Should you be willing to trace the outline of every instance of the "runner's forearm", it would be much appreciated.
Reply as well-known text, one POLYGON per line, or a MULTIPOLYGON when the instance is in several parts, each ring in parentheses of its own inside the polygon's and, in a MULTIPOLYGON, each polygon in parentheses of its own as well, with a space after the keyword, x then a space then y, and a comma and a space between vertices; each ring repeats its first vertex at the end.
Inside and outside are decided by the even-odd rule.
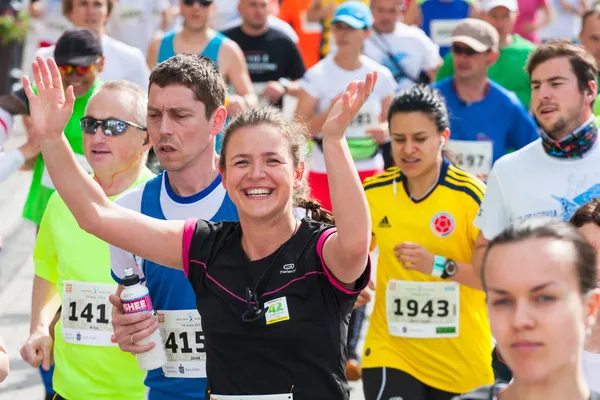
MULTIPOLYGON (((347 270, 349 276, 356 276, 351 269, 355 268, 362 273, 367 260, 371 238, 371 220, 368 205, 361 182, 345 139, 339 140, 323 138, 323 150, 328 177, 331 200, 339 239, 340 249, 351 262, 347 270)), ((336 276, 343 282, 351 282, 344 280, 342 276, 336 276)))
POLYGON ((324 124, 327 119, 329 112, 329 110, 326 110, 325 112, 318 114, 311 119, 310 121, 309 128, 311 133, 313 137, 319 133, 320 133, 322 128, 324 124))
POLYGON ((114 206, 106 197, 102 189, 87 173, 78 163, 64 135, 59 136, 61 137, 45 139, 40 144, 46 166, 57 190, 77 221, 80 227, 88 232, 101 223, 102 209, 114 206))
POLYGON ((475 274, 473 266, 470 264, 457 262, 457 270, 456 274, 451 279, 463 285, 468 286, 474 289, 482 290, 481 280, 475 274))
POLYGON ((30 330, 30 335, 39 332, 48 333, 49 328, 53 320, 60 305, 60 298, 57 292, 55 284, 52 283, 47 280, 35 275, 33 283, 30 330))

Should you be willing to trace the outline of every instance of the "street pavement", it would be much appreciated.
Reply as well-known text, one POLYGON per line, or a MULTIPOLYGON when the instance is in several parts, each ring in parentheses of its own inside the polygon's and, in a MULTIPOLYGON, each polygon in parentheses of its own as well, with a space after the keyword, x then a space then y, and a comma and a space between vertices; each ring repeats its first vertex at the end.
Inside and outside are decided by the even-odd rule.
MULTIPOLYGON (((7 347, 11 365, 11 371, 6 381, 0 384, 0 400, 43 400, 44 391, 38 370, 31 367, 22 360, 19 353, 20 348, 28 338, 31 302, 31 289, 34 273, 34 269, 31 256, 35 241, 35 226, 21 218, 21 211, 27 195, 32 175, 31 171, 19 171, 0 185, 0 237, 4 242, 4 247, 0 254, 0 334, 7 347)), ((361 382, 352 383, 351 400, 364 400, 361 382)), ((24 135, 17 134, 9 140, 4 150, 15 148, 25 141, 24 135)), ((362 339, 359 343, 359 354, 362 347, 362 339)), ((364 337, 366 323, 361 336, 364 337)), ((16 132, 23 132, 17 126, 16 132)))

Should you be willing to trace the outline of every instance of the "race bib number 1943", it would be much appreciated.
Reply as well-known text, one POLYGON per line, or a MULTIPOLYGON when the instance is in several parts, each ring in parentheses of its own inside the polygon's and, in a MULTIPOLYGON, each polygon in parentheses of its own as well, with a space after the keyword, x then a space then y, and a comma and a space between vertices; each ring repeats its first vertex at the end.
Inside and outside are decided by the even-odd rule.
POLYGON ((418 282, 395 280, 389 280, 386 292, 386 310, 389 333, 393 336, 413 338, 440 338, 457 337, 459 333, 459 318, 460 290, 457 282, 418 282))

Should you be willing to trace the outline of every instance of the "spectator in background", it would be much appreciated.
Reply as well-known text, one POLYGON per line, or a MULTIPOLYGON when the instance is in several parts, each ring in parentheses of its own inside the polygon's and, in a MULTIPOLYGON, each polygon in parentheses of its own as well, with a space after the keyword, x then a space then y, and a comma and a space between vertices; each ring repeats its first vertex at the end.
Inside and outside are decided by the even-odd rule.
POLYGON ((295 44, 284 34, 268 26, 267 21, 269 0, 239 0, 238 8, 243 21, 241 26, 224 31, 223 33, 239 45, 245 56, 255 93, 259 97, 261 106, 271 104, 281 109, 283 104, 283 95, 288 94, 297 97, 299 89, 299 79, 305 74, 305 68, 299 51, 295 44))
MULTIPOLYGON (((594 56, 595 61, 600 67, 600 4, 595 4, 592 8, 583 14, 581 23, 582 27, 579 36, 582 45, 583 45, 587 52, 594 56)), ((600 96, 596 98, 593 111, 596 116, 600 116, 600 96)))
POLYGON ((413 0, 407 10, 404 22, 409 25, 414 25, 420 27, 440 48, 440 54, 443 58, 450 50, 452 32, 455 26, 463 19, 469 17, 476 17, 478 13, 478 8, 476 3, 472 0, 413 0))
MULTIPOLYGON (((402 11, 402 0, 371 0, 371 9, 374 19, 373 28, 363 47, 363 54, 389 69, 401 89, 409 88, 418 83, 428 84, 433 80, 442 60, 439 55, 439 47, 418 27, 410 26, 398 21, 402 11)), ((386 169, 394 165, 390 150, 391 144, 389 141, 381 147, 384 160, 384 165, 386 169)))
POLYGON ((292 26, 299 38, 298 46, 306 68, 310 68, 318 62, 320 58, 319 54, 322 31, 322 27, 320 23, 316 22, 309 22, 307 18, 307 12, 313 0, 282 0, 281 2, 279 18, 292 26))
POLYGON ((452 135, 447 147, 456 155, 456 163, 468 172, 485 180, 494 162, 507 153, 509 149, 519 149, 539 138, 536 124, 516 96, 488 78, 488 69, 498 58, 499 35, 495 28, 483 20, 465 19, 454 30, 452 36, 452 51, 455 75, 435 84, 445 98, 450 116, 450 128, 452 135))
POLYGON ((63 15, 62 8, 62 0, 31 0, 29 7, 29 13, 32 19, 33 34, 37 41, 37 47, 42 48, 54 45, 58 39, 65 31, 73 26, 71 22, 63 15))
MULTIPOLYGON (((514 27, 518 14, 518 7, 517 0, 484 0, 482 6, 482 18, 493 26, 499 33, 499 56, 495 63, 489 67, 488 76, 491 80, 508 90, 515 93, 525 108, 529 108, 531 93, 529 78, 525 72, 525 65, 529 56, 535 49, 535 45, 514 32, 514 27)), ((443 64, 439 71, 436 79, 441 80, 454 75, 454 70, 452 54, 451 52, 446 55, 443 64)))
POLYGON ((548 25, 540 29, 539 33, 541 41, 557 38, 565 38, 573 40, 576 39, 581 29, 581 17, 588 8, 588 0, 551 0, 551 6, 554 12, 554 16, 548 25))
POLYGON ((234 89, 236 94, 228 96, 227 109, 229 115, 234 115, 244 108, 257 106, 257 100, 253 92, 252 85, 243 53, 237 44, 220 33, 210 28, 209 23, 215 10, 214 0, 180 0, 180 11, 183 18, 182 30, 169 32, 160 37, 155 38, 150 45, 147 58, 148 65, 151 69, 157 64, 179 53, 199 54, 208 58, 216 64, 226 79, 234 89))
POLYGON ((169 4, 168 0, 116 0, 115 4, 107 25, 107 32, 114 38, 122 42, 139 49, 146 55, 151 39, 157 31, 166 31, 169 25, 169 4))
POLYGON ((540 38, 539 31, 550 23, 553 18, 553 14, 548 0, 518 0, 519 12, 515 27, 515 32, 524 38, 536 44, 540 43, 540 38))
MULTIPOLYGON (((335 50, 330 47, 336 46, 331 37, 331 22, 337 7, 348 0, 312 0, 312 2, 307 13, 307 22, 317 22, 321 23, 323 28, 321 40, 320 53, 320 57, 323 58, 331 52, 335 52, 335 50)), ((369 5, 369 0, 359 0, 364 4, 369 5)))
MULTIPOLYGON (((118 80, 126 80, 138 84, 144 89, 148 88, 149 71, 146 65, 143 53, 138 49, 114 39, 106 34, 106 24, 114 5, 114 0, 63 0, 62 5, 63 14, 72 22, 75 27, 92 29, 101 39, 103 54, 106 60, 100 76, 101 81, 118 80)), ((54 52, 54 46, 39 49, 37 54, 45 58, 52 57, 54 52)), ((26 76, 32 76, 31 66, 26 67, 26 76)))

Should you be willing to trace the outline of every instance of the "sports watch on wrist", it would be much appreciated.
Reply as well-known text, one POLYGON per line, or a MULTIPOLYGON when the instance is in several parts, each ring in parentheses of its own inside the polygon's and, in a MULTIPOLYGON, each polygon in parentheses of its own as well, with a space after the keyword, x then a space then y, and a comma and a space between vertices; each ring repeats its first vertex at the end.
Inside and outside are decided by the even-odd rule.
POLYGON ((456 262, 450 259, 446 259, 446 261, 444 264, 444 268, 442 273, 440 277, 443 279, 447 279, 453 276, 457 273, 458 268, 456 262))

